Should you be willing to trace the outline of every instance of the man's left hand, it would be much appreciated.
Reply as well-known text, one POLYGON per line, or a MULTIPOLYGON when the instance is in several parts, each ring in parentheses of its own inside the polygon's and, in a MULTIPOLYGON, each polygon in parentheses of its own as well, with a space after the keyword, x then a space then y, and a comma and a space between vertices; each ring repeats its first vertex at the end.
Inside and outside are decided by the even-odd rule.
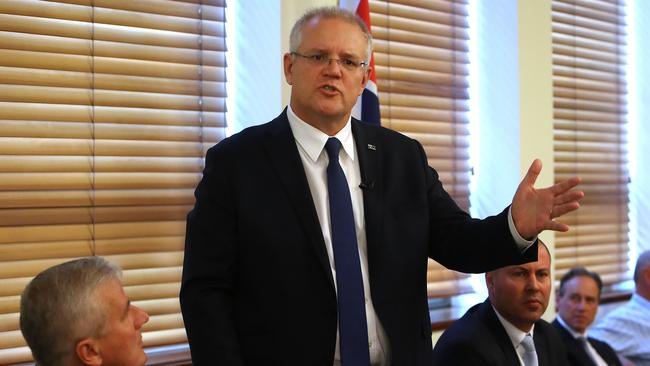
POLYGON ((584 192, 572 189, 582 181, 578 176, 555 184, 549 187, 537 190, 534 185, 543 165, 539 159, 535 159, 529 168, 527 173, 519 185, 512 202, 511 213, 517 231, 524 239, 531 240, 544 230, 551 230, 564 232, 569 230, 569 226, 555 221, 554 219, 579 208, 579 200, 584 197, 584 192))

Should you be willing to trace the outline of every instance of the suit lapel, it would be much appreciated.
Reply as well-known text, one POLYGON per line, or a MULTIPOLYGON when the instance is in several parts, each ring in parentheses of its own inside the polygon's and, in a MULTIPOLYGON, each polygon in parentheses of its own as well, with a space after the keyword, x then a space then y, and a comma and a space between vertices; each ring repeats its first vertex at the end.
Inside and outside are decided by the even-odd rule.
POLYGON ((534 338, 535 348, 538 358, 538 362, 539 366, 553 366, 550 361, 549 356, 549 346, 547 343, 546 336, 544 330, 542 326, 536 325, 534 332, 534 338))
POLYGON ((381 194, 383 185, 381 163, 381 155, 383 151, 377 136, 375 127, 365 125, 357 120, 353 118, 351 123, 359 162, 363 193, 364 211, 364 215, 368 253, 369 258, 368 263, 372 273, 373 256, 379 254, 378 247, 382 244, 380 227, 382 214, 382 198, 381 194))
MULTIPOLYGON (((621 365, 613 349, 609 348, 607 344, 590 337, 587 337, 588 341, 602 359, 609 365, 621 365)), ((591 356, 590 359, 591 361, 591 356)))
POLYGON ((480 310, 481 312, 481 317, 485 320, 487 327, 491 332, 495 341, 499 346, 504 359, 504 365, 519 365, 520 363, 519 358, 510 338, 500 322, 489 300, 486 300, 482 305, 480 310))
POLYGON ((289 200, 294 208, 297 216, 306 232, 316 256, 332 287, 334 290, 334 282, 320 225, 298 150, 286 116, 286 110, 271 123, 268 133, 269 137, 263 141, 272 165, 278 174, 289 200))
POLYGON ((558 321, 556 318, 552 323, 552 324, 561 336, 564 343, 565 343, 567 351, 569 358, 575 360, 578 364, 583 365, 594 365, 593 361, 589 355, 586 352, 582 346, 558 321))

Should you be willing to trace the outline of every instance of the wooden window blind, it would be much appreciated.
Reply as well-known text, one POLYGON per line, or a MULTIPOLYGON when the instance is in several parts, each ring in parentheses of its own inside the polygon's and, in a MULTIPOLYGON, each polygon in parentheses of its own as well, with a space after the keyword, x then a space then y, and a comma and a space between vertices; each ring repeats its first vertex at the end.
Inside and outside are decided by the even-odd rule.
POLYGON ((185 217, 193 204, 193 191, 201 176, 204 152, 223 137, 225 122, 225 0, 63 0, 59 1, 1 0, 0 5, 0 364, 30 361, 31 356, 19 330, 19 295, 32 276, 49 266, 81 256, 101 255, 123 267, 125 290, 132 302, 152 315, 143 329, 145 347, 186 341, 178 299, 184 243, 185 217))
POLYGON ((624 2, 616 0, 553 0, 552 5, 552 22, 555 180, 559 181, 578 174, 583 180, 581 187, 585 193, 580 209, 562 218, 572 227, 570 232, 556 234, 555 264, 557 280, 573 266, 585 266, 601 275, 605 284, 611 284, 628 279, 628 186, 626 122, 625 36, 624 2))
MULTIPOLYGON (((384 1, 370 0, 371 28, 374 39, 374 53, 381 112, 381 122, 383 126, 399 131, 419 141, 423 146, 428 157, 429 164, 437 170, 446 190, 464 210, 469 210, 469 180, 471 168, 469 164, 468 91, 468 42, 467 1, 461 0, 388 0, 384 1)), ((430 259, 428 274, 428 292, 430 297, 444 297, 471 291, 468 275, 450 271, 430 259)))

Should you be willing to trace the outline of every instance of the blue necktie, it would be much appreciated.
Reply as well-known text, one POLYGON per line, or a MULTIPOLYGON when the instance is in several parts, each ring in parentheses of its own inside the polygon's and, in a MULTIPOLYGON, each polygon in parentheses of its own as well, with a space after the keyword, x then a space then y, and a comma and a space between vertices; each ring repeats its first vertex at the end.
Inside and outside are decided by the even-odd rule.
POLYGON ((339 163, 339 152, 341 148, 341 142, 335 138, 329 138, 325 146, 329 159, 327 170, 332 242, 336 272, 339 324, 340 352, 341 366, 370 366, 368 343, 367 325, 365 309, 364 292, 355 226, 349 187, 343 171, 339 163))

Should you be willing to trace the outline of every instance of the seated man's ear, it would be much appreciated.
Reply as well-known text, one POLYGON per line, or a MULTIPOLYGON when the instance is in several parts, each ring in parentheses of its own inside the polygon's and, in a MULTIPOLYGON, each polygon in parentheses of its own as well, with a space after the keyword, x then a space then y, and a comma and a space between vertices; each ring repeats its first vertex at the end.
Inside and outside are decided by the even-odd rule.
POLYGON ((87 365, 98 366, 102 364, 102 359, 99 351, 99 347, 95 340, 90 338, 86 338, 78 342, 75 349, 76 354, 78 358, 82 364, 87 365))

